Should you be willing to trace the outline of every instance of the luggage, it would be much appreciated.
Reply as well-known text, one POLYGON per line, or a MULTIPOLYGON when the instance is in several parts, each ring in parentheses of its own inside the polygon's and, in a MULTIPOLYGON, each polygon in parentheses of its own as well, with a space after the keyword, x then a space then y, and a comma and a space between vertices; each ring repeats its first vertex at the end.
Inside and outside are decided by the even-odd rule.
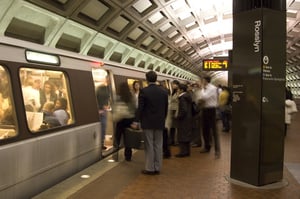
POLYGON ((124 138, 124 146, 127 147, 137 149, 143 149, 144 147, 144 135, 142 130, 141 129, 137 129, 127 128, 125 129, 124 138))

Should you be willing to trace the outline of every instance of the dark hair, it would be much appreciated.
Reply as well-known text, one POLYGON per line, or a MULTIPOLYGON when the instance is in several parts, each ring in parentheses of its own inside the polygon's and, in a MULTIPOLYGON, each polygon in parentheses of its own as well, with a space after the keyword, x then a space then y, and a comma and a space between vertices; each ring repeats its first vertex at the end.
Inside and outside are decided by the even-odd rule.
POLYGON ((146 80, 149 82, 156 82, 157 78, 157 74, 153 71, 150 71, 146 73, 146 80))
POLYGON ((209 76, 205 76, 204 78, 209 84, 211 80, 211 77, 209 76))
POLYGON ((294 100, 293 99, 293 95, 289 86, 287 87, 286 88, 286 99, 294 100))
POLYGON ((44 86, 47 85, 49 85, 51 88, 52 91, 54 89, 54 85, 53 82, 52 82, 48 80, 44 82, 44 86))
POLYGON ((65 98, 58 98, 57 101, 59 101, 61 105, 58 109, 65 109, 63 110, 67 109, 67 99, 65 98))
POLYGON ((135 89, 135 85, 138 84, 140 85, 140 82, 136 80, 135 80, 132 85, 133 90, 136 91, 135 89))
POLYGON ((186 84, 181 84, 183 83, 179 84, 178 88, 181 90, 184 90, 182 91, 186 92, 188 87, 186 84))
POLYGON ((181 83, 177 80, 173 80, 173 82, 171 83, 178 85, 181 83))

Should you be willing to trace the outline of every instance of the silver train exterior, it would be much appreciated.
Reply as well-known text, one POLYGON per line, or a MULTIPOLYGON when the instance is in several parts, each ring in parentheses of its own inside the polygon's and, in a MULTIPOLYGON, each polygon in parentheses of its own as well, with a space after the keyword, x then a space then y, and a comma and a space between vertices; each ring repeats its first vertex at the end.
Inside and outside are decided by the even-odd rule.
MULTIPOLYGON (((93 68, 99 67, 109 71, 112 97, 116 97, 116 90, 117 84, 131 77, 137 79, 144 80, 146 70, 137 68, 133 69, 120 64, 110 63, 98 64, 103 62, 94 58, 82 56, 76 54, 31 43, 8 38, 0 38, 0 67, 9 78, 10 102, 13 109, 14 125, 2 125, 0 119, 0 137, 7 129, 12 128, 14 133, 8 136, 2 136, 0 140, 0 198, 4 198, 8 199, 13 198, 30 198, 47 189, 59 182, 102 159, 103 155, 102 150, 100 126, 97 103, 95 95, 95 83, 92 73, 93 68), (42 130, 29 127, 28 117, 24 102, 24 97, 22 79, 24 71, 32 76, 32 74, 45 79, 58 78, 47 76, 47 74, 60 74, 59 78, 63 77, 65 81, 69 102, 71 118, 69 123, 63 126, 42 130), (39 56, 43 60, 36 61, 28 59, 27 52, 47 53, 57 58, 58 62, 54 64, 48 64, 44 59, 43 53, 39 56)), ((173 78, 172 76, 159 74, 158 79, 168 84, 173 78)))

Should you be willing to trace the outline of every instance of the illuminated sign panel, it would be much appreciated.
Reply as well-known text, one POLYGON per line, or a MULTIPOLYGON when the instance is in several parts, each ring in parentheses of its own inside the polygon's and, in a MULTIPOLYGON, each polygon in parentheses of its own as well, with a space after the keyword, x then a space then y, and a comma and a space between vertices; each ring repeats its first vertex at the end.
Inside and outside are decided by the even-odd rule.
POLYGON ((26 60, 29 62, 38 63, 43 63, 53 65, 60 65, 60 60, 58 55, 51 54, 40 52, 33 51, 29 50, 26 50, 25 53, 26 60))
POLYGON ((228 66, 229 62, 227 59, 206 59, 204 60, 203 61, 203 70, 209 71, 222 70, 228 70, 228 66))

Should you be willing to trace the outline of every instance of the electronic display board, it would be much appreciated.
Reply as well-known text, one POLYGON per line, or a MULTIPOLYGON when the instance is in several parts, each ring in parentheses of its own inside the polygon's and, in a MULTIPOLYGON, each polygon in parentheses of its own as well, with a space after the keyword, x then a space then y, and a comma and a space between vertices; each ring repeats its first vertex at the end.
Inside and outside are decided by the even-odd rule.
POLYGON ((224 70, 228 70, 229 62, 229 60, 227 59, 223 59, 225 58, 219 59, 216 58, 212 59, 204 59, 203 62, 203 70, 206 71, 213 71, 224 70))

